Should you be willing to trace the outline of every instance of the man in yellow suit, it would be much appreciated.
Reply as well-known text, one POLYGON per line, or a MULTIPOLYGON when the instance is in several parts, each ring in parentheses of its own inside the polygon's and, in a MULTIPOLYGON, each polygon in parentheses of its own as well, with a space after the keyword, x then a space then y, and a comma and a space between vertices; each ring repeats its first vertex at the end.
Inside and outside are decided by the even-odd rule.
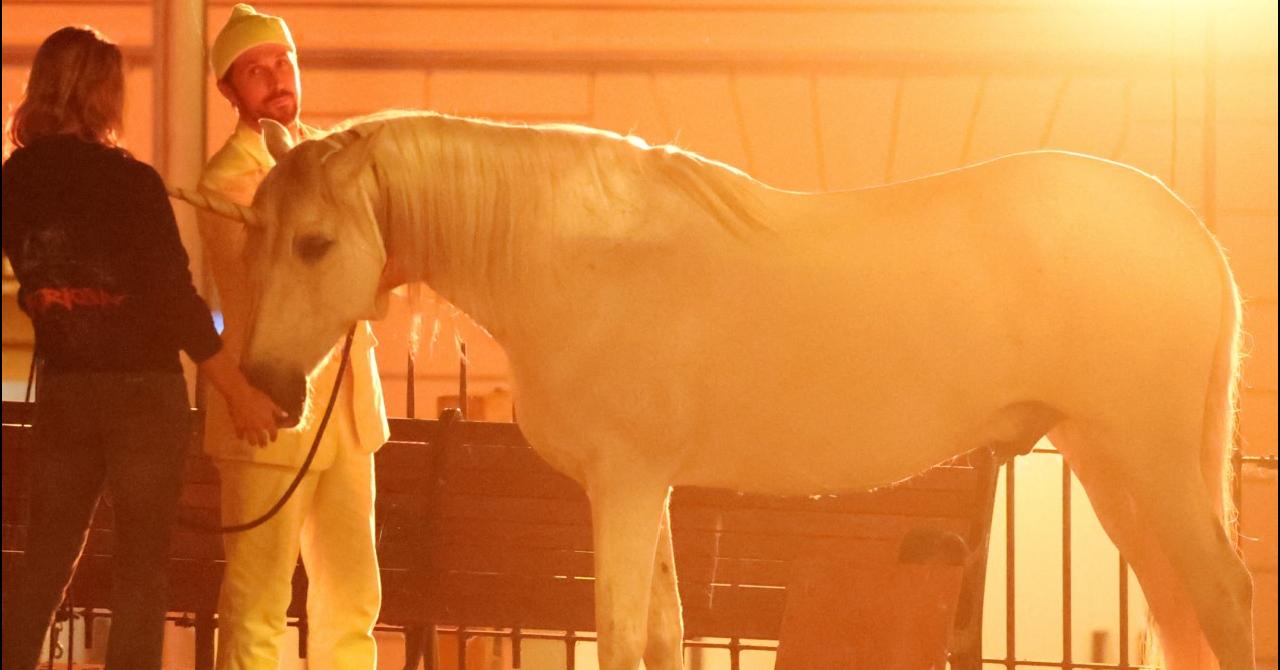
MULTIPOLYGON (((332 415, 309 473, 280 512, 259 528, 224 536, 226 568, 219 599, 218 670, 276 670, 292 592, 291 581, 300 552, 309 580, 307 658, 311 670, 371 670, 376 667, 376 647, 372 632, 380 608, 381 594, 374 535, 374 453, 389 436, 374 352, 376 342, 366 322, 356 328, 349 364, 332 415)), ((274 163, 261 137, 259 119, 274 119, 288 128, 298 142, 319 132, 299 121, 301 93, 294 42, 285 21, 239 3, 214 41, 210 59, 219 90, 240 116, 235 131, 204 168, 199 188, 246 205, 274 163)), ((315 435, 314 429, 333 389, 342 347, 338 342, 335 353, 310 378, 317 411, 310 430, 281 432, 276 442, 260 448, 236 439, 224 403, 210 393, 204 449, 218 464, 221 479, 223 523, 236 524, 258 517, 281 497, 304 460, 315 435)), ((212 269, 224 317, 224 345, 238 356, 244 344, 251 295, 241 254, 246 237, 244 225, 203 212, 198 220, 206 257, 212 269)))

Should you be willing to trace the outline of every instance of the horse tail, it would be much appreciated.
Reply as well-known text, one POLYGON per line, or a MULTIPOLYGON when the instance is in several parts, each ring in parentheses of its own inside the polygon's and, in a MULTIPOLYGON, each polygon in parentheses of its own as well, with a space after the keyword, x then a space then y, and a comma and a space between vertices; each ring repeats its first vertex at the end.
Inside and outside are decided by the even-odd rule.
POLYGON ((1226 260, 1225 251, 1214 241, 1222 279, 1222 299, 1218 338, 1207 389, 1201 450, 1201 468, 1211 499, 1219 501, 1219 516, 1230 536, 1234 539, 1237 515, 1234 502, 1232 457, 1236 434, 1238 398, 1240 376, 1242 308, 1238 288, 1226 260))

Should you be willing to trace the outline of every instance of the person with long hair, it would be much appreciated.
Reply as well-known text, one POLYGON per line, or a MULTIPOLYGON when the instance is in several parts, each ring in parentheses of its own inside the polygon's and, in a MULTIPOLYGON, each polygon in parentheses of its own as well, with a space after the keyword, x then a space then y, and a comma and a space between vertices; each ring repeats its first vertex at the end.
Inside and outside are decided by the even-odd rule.
POLYGON ((114 584, 106 667, 116 670, 148 670, 161 668, 169 547, 190 436, 190 409, 178 352, 185 351, 226 400, 237 432, 258 446, 274 440, 279 407, 243 378, 232 355, 223 348, 207 305, 195 290, 170 203, 158 173, 117 146, 124 103, 123 57, 119 47, 92 28, 68 27, 54 32, 37 50, 23 97, 8 123, 8 139, 15 149, 3 165, 3 247, 20 285, 17 301, 33 322, 40 371, 33 432, 33 471, 25 561, 18 579, 7 580, 3 613, 3 667, 7 670, 30 670, 36 666, 46 632, 71 580, 103 489, 110 491, 113 511, 114 584))

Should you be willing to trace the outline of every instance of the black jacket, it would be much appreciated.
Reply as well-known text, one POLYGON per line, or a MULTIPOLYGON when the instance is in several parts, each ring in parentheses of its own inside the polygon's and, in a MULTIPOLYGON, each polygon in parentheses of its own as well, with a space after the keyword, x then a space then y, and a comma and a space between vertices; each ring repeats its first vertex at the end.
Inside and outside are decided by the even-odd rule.
POLYGON ((215 354, 222 347, 206 303, 194 290, 187 258, 161 178, 154 169, 119 150, 64 135, 43 138, 13 152, 3 167, 3 249, 10 259, 20 285, 19 304, 33 319, 38 350, 48 372, 112 371, 181 371, 178 350, 184 350, 197 363, 215 354))

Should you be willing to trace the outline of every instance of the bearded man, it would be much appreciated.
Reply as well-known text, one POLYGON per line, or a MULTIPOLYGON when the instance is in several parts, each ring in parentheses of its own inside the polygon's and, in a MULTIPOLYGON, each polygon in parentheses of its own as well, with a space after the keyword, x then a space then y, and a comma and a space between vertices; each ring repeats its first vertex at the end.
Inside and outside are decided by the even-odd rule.
MULTIPOLYGON (((276 670, 292 592, 292 578, 300 553, 310 582, 307 598, 307 660, 311 670, 374 670, 377 650, 372 633, 380 609, 381 593, 374 535, 374 453, 389 435, 374 351, 376 342, 366 321, 357 325, 349 363, 334 409, 313 464, 287 504, 271 520, 249 531, 224 535, 226 566, 219 599, 219 630, 216 666, 219 670, 276 670)), ((261 135, 260 119, 272 119, 288 128, 296 143, 319 133, 298 119, 302 98, 295 44, 283 19, 259 13, 247 4, 238 4, 214 41, 210 58, 218 89, 239 116, 235 130, 204 168, 199 189, 247 206, 274 162, 261 135)), ((307 429, 282 431, 275 443, 260 448, 234 437, 225 405, 210 397, 204 448, 218 465, 221 481, 221 512, 224 524, 239 524, 260 516, 282 496, 309 451, 318 419, 307 429)), ((247 233, 243 224, 202 211, 198 221, 207 261, 211 266, 224 317, 224 342, 238 356, 243 349, 251 298, 248 274, 242 255, 247 233)), ((322 408, 332 393, 341 356, 333 355, 309 378, 316 404, 322 408)))

